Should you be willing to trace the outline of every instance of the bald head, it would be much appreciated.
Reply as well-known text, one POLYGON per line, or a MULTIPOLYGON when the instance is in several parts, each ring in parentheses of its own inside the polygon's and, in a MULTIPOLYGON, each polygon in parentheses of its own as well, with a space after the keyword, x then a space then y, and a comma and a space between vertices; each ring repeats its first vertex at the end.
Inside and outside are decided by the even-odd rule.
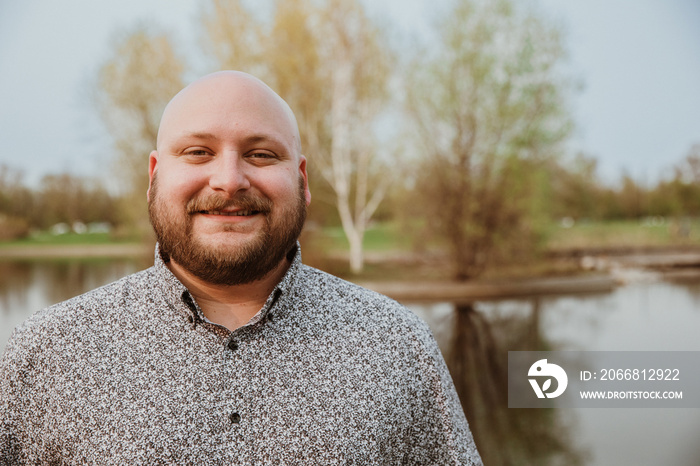
POLYGON ((205 76, 193 82, 178 93, 167 105, 162 116, 159 128, 157 142, 158 151, 171 138, 179 132, 197 127, 198 119, 220 118, 220 126, 239 124, 238 120, 241 115, 255 116, 262 123, 276 126, 277 131, 290 141, 297 157, 301 155, 300 137, 295 116, 287 103, 261 80, 249 74, 238 71, 220 71, 205 76))

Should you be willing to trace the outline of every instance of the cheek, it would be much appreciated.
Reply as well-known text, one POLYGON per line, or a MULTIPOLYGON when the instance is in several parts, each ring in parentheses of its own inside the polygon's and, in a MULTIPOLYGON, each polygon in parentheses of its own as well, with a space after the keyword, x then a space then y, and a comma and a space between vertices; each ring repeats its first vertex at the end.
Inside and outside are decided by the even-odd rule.
POLYGON ((202 189, 202 187, 206 185, 205 181, 200 180, 196 173, 191 170, 174 170, 169 172, 166 176, 159 175, 159 191, 163 193, 164 198, 173 202, 188 200, 196 193, 202 189), (160 179, 165 179, 168 181, 161 183, 160 179))
POLYGON ((298 190, 298 173, 291 169, 286 169, 265 171, 250 176, 249 180, 253 188, 261 192, 268 197, 273 198, 282 198, 287 196, 291 189, 298 190))
POLYGON ((290 176, 278 180, 275 184, 272 185, 272 190, 268 192, 268 197, 275 200, 290 203, 296 200, 299 194, 299 180, 298 176, 290 176))

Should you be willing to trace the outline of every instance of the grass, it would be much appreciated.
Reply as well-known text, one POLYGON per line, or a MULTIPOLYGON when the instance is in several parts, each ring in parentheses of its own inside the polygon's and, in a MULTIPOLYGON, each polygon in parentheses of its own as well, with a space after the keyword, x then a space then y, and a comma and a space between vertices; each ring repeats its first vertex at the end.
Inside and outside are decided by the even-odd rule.
MULTIPOLYGON (((108 233, 92 233, 80 234, 70 233, 59 235, 53 235, 49 233, 39 233, 27 238, 0 242, 0 261, 59 262, 108 262, 116 259, 143 260, 139 240, 131 238, 116 238, 108 233), (116 250, 111 246, 117 246, 121 249, 116 250)), ((152 253, 150 253, 145 264, 149 264, 152 259, 152 253)))
POLYGON ((682 223, 655 218, 655 219, 595 222, 579 222, 569 228, 564 228, 557 224, 550 225, 547 245, 547 249, 554 250, 597 248, 609 248, 691 246, 700 245, 700 220, 687 220, 682 223))
MULTIPOLYGON (((636 220, 614 221, 581 221, 569 228, 564 228, 558 223, 552 223, 545 228, 547 236, 545 249, 576 249, 585 248, 665 246, 700 245, 700 219, 688 220, 684 225, 686 235, 681 235, 679 222, 657 220, 641 221, 636 220)), ((364 251, 369 252, 394 252, 411 251, 413 242, 411 232, 405 232, 399 224, 391 222, 374 224, 366 232, 364 240, 364 251)), ((25 245, 94 245, 139 242, 132 238, 116 238, 108 233, 98 233, 53 235, 47 232, 41 232, 23 239, 0 242, 0 246, 25 245)), ((325 227, 319 234, 327 251, 348 251, 349 245, 341 226, 325 227)))
POLYGON ((127 240, 115 240, 113 236, 108 233, 88 233, 84 234, 68 233, 60 235, 56 235, 46 232, 40 232, 26 238, 9 241, 0 242, 0 246, 4 247, 21 246, 46 245, 52 246, 73 245, 98 245, 130 242, 134 242, 127 240))
MULTIPOLYGON (((374 225, 366 231, 363 244, 366 252, 375 252, 398 251, 410 249, 411 245, 410 237, 401 234, 400 227, 395 223, 380 223, 374 225)), ((327 247, 332 250, 348 251, 349 245, 341 226, 324 228, 322 234, 325 238, 327 247)))
MULTIPOLYGON (((568 228, 563 227, 559 222, 553 222, 544 228, 546 234, 545 249, 553 250, 591 248, 643 247, 684 246, 700 246, 700 219, 687 220, 682 223, 657 218, 641 220, 598 221, 581 221, 568 228)), ((410 251, 412 242, 410 231, 407 235, 396 223, 380 223, 367 230, 363 246, 367 252, 410 251)), ((349 247, 341 227, 332 227, 323 229, 322 235, 326 238, 326 243, 331 250, 347 251, 349 247)))

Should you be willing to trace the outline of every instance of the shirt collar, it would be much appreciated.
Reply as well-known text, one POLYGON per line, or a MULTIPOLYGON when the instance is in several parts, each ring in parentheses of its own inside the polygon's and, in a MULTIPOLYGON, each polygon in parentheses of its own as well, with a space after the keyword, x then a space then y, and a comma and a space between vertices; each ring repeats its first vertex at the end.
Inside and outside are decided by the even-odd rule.
MULTIPOLYGON (((166 300, 171 307, 182 312, 196 320, 206 320, 198 305, 194 304, 193 298, 189 291, 170 270, 161 255, 159 245, 155 246, 154 268, 157 283, 161 289, 166 300)), ((298 242, 286 257, 291 263, 285 274, 268 297, 263 307, 244 327, 255 324, 269 315, 271 309, 279 302, 291 294, 302 266, 301 248, 298 242)))

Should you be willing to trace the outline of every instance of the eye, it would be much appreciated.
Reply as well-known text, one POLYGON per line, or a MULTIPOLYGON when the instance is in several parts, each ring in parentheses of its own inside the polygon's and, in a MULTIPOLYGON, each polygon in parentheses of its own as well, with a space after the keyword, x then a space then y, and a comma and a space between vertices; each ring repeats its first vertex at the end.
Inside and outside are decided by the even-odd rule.
POLYGON ((207 156, 212 154, 207 149, 199 148, 192 148, 194 149, 189 149, 184 152, 185 155, 196 156, 207 156))
POLYGON ((271 158, 277 158, 274 154, 267 152, 263 152, 259 151, 257 152, 253 152, 247 155, 247 157, 254 158, 268 159, 271 158))
POLYGON ((278 155, 272 152, 264 150, 256 150, 250 152, 245 155, 245 158, 252 164, 263 166, 274 164, 276 162, 280 159, 278 155))

